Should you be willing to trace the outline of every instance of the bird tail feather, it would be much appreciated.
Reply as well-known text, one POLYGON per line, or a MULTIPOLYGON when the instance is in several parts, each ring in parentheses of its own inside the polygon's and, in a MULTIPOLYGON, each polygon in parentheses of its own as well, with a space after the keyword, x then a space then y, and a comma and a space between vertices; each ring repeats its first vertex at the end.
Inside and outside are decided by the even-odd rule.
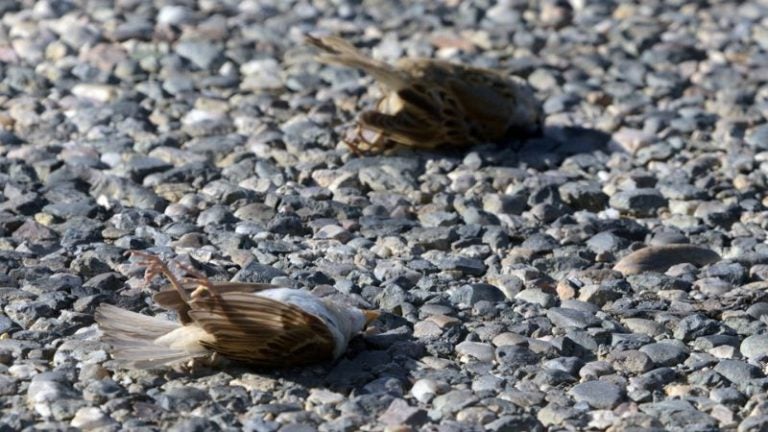
POLYGON ((318 60, 324 63, 338 64, 362 70, 369 74, 384 86, 396 91, 405 87, 407 83, 401 72, 385 62, 379 61, 365 55, 347 41, 337 36, 331 36, 317 37, 306 35, 307 42, 325 51, 326 52, 317 56, 318 60))
POLYGON ((182 327, 178 323, 129 311, 107 304, 103 304, 96 310, 95 318, 100 330, 105 334, 103 340, 112 346, 112 355, 115 360, 127 366, 143 369, 154 369, 201 357, 201 353, 178 348, 173 348, 164 343, 158 343, 157 339, 182 327))

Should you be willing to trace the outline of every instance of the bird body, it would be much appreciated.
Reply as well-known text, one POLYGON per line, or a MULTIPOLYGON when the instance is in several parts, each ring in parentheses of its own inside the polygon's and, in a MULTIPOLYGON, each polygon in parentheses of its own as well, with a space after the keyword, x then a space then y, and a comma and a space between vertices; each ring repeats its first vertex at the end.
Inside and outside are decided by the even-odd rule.
POLYGON ((336 359, 344 352, 350 339, 362 330, 368 322, 376 317, 377 313, 334 303, 317 297, 307 291, 264 284, 234 283, 215 283, 199 277, 185 283, 176 280, 168 268, 155 257, 142 254, 149 266, 148 274, 163 273, 171 280, 172 289, 155 294, 155 301, 162 306, 176 311, 179 316, 179 323, 129 311, 110 305, 101 305, 96 312, 96 320, 104 335, 104 340, 111 345, 113 358, 130 367, 155 368, 179 364, 210 357, 214 354, 260 366, 271 367, 296 366, 336 359))
POLYGON ((359 116, 357 136, 348 144, 355 152, 376 153, 395 145, 424 149, 449 148, 462 148, 485 142, 499 142, 541 133, 543 115, 541 105, 528 85, 520 78, 503 76, 500 72, 432 59, 399 59, 394 66, 365 56, 345 40, 334 36, 317 38, 309 36, 308 42, 326 51, 318 56, 319 61, 360 69, 372 76, 381 86, 383 95, 377 104, 375 111, 365 111, 359 116))

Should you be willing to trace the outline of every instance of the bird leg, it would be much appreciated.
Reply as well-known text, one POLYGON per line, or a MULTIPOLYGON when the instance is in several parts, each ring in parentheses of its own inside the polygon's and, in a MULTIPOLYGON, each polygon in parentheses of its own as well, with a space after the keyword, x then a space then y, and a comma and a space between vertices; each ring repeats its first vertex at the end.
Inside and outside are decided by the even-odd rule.
POLYGON ((360 127, 361 126, 357 125, 354 132, 350 138, 346 138, 346 137, 342 140, 353 153, 357 156, 363 155, 363 152, 358 145, 361 141, 360 134, 360 127))
POLYGON ((193 283, 197 286, 193 291, 190 296, 193 299, 200 297, 205 293, 208 293, 214 296, 218 295, 214 287, 214 283, 210 281, 206 275, 190 265, 178 262, 176 264, 190 276, 185 277, 183 281, 193 283))
POLYGON ((376 154, 380 153, 384 150, 387 139, 383 131, 380 130, 372 131, 375 135, 369 140, 365 135, 365 130, 371 130, 369 129, 365 129, 358 123, 355 128, 354 134, 351 140, 345 140, 343 141, 355 155, 360 156, 366 154, 376 154), (359 145, 364 143, 364 148, 359 145))
POLYGON ((158 256, 140 251, 133 250, 129 252, 132 256, 136 256, 140 258, 139 263, 146 266, 145 275, 145 282, 149 283, 155 276, 163 275, 169 280, 171 284, 177 291, 184 302, 189 302, 190 298, 189 294, 187 293, 182 284, 168 267, 158 256))
POLYGON ((218 353, 214 352, 209 355, 202 357, 195 357, 186 362, 174 365, 173 369, 177 372, 185 374, 191 374, 196 373, 202 369, 215 367, 221 363, 222 358, 218 353))

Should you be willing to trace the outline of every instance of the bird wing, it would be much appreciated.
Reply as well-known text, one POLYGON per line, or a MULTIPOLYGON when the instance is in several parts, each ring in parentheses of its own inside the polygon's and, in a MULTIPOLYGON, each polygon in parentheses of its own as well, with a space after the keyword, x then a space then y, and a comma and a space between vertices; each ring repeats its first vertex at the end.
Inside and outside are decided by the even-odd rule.
POLYGON ((384 62, 376 60, 363 54, 347 41, 339 37, 335 36, 314 37, 308 35, 306 38, 307 42, 325 51, 325 53, 318 55, 317 59, 324 63, 337 64, 359 69, 364 71, 373 77, 386 88, 396 91, 405 87, 408 83, 408 76, 396 68, 384 62))
MULTIPOLYGON (((165 289, 154 294, 153 299, 157 304, 166 309, 176 311, 182 324, 186 324, 192 321, 188 315, 190 308, 188 304, 184 300, 179 292, 169 285, 165 289)), ((275 285, 262 283, 236 282, 212 282, 215 287, 216 293, 243 292, 251 293, 279 287, 275 285)), ((184 289, 189 292, 192 291, 200 285, 193 282, 186 282, 182 284, 184 289)))
POLYGON ((505 131, 511 115, 509 106, 515 103, 514 93, 508 91, 504 92, 492 86, 492 83, 469 82, 461 79, 449 79, 446 84, 468 118, 480 127, 486 139, 491 139, 496 135, 501 136, 505 131))
POLYGON ((485 70, 457 65, 457 72, 455 77, 446 80, 446 87, 454 98, 459 104, 469 120, 476 125, 483 140, 495 142, 506 137, 511 127, 524 131, 533 131, 539 127, 541 106, 529 86, 523 80, 513 77, 506 77, 495 71, 485 70))
POLYGON ((202 342, 203 345, 229 358, 267 367, 293 366, 324 361, 332 359, 336 343, 326 324, 319 318, 304 311, 296 306, 244 292, 230 292, 217 295, 198 297, 190 302, 189 316, 206 331, 214 335, 214 342, 202 342))
POLYGON ((419 118, 411 112, 403 111, 393 115, 385 114, 374 111, 366 111, 361 114, 359 119, 360 124, 363 128, 383 133, 389 138, 398 143, 416 147, 420 147, 429 142, 435 141, 436 137, 439 137, 439 133, 432 122, 424 118, 419 118))

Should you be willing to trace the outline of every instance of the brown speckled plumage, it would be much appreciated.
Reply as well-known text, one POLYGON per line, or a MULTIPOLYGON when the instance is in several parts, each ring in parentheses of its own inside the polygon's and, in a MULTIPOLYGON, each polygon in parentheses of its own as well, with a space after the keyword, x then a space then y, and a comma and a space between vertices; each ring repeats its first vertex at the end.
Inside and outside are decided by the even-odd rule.
POLYGON ((135 252, 147 267, 147 280, 159 274, 165 275, 171 282, 171 288, 158 293, 153 297, 158 304, 177 313, 179 318, 178 323, 125 310, 109 305, 101 305, 96 313, 96 320, 104 335, 104 340, 111 345, 113 357, 129 367, 157 368, 211 357, 215 354, 263 367, 283 367, 305 365, 334 359, 343 352, 350 338, 360 331, 366 323, 377 317, 378 313, 335 304, 316 297, 306 291, 258 283, 211 282, 204 275, 189 267, 184 269, 194 277, 179 281, 159 258, 140 252, 135 252))
POLYGON ((419 149, 459 149, 486 142, 499 143, 541 133, 543 117, 541 106, 528 85, 522 79, 507 76, 495 71, 431 59, 417 59, 403 58, 392 65, 367 57, 345 40, 335 36, 317 37, 308 36, 307 41, 325 52, 317 57, 322 62, 357 68, 371 75, 380 85, 383 95, 376 105, 376 110, 363 112, 359 117, 355 137, 346 143, 356 153, 377 153, 398 145, 419 149))

